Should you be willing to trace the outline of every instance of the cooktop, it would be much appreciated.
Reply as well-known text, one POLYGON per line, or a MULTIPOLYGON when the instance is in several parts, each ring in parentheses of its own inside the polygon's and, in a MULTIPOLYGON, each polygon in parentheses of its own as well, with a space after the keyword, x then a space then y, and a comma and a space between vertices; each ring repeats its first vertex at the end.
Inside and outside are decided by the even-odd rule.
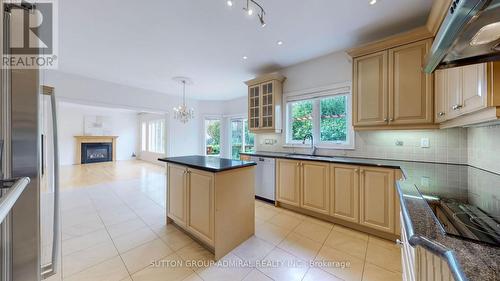
POLYGON ((464 239, 479 241, 500 247, 500 175, 472 167, 465 167, 450 175, 461 178, 458 184, 455 180, 455 187, 445 185, 445 189, 438 189, 426 188, 419 189, 443 227, 447 234, 464 239))

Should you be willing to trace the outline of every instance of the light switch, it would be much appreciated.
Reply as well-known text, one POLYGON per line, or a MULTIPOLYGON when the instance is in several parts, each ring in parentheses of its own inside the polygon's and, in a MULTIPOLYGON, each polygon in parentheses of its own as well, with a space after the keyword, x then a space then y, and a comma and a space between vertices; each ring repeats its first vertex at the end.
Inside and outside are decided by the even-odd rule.
POLYGON ((421 148, 428 148, 430 147, 430 143, 429 138, 421 138, 421 148))

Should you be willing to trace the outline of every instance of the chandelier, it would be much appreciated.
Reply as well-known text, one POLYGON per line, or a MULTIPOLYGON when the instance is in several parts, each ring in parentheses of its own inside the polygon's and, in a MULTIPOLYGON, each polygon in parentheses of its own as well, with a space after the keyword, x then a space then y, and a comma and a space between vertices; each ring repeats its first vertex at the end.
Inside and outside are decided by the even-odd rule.
MULTIPOLYGON (((242 9, 250 16, 252 16, 254 12, 253 8, 255 7, 259 9, 260 11, 258 14, 259 21, 262 27, 266 27, 266 23, 264 19, 265 13, 266 15, 264 8, 257 2, 253 0, 246 0, 246 5, 247 6, 242 9)), ((232 7, 234 3, 234 0, 227 0, 226 2, 227 6, 232 7)))
POLYGON ((191 81, 186 77, 174 77, 173 80, 182 83, 183 87, 183 104, 173 108, 174 112, 174 118, 178 120, 183 123, 187 123, 189 120, 194 118, 194 110, 193 108, 189 108, 186 106, 186 102, 185 93, 186 84, 191 84, 191 81))

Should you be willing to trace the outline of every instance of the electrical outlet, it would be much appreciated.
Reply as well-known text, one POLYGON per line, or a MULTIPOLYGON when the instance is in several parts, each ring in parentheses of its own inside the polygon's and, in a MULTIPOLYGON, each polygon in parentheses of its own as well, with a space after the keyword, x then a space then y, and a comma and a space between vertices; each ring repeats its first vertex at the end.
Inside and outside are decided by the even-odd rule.
POLYGON ((430 147, 430 143, 429 138, 421 138, 421 148, 428 148, 430 147))
POLYGON ((403 146, 404 144, 404 142, 400 140, 396 140, 395 145, 398 146, 403 146))
POLYGON ((427 177, 423 176, 422 178, 421 176, 421 186, 424 187, 429 187, 429 177, 427 177))
POLYGON ((278 142, 276 141, 278 140, 273 139, 265 139, 264 142, 264 144, 269 145, 273 145, 278 142))

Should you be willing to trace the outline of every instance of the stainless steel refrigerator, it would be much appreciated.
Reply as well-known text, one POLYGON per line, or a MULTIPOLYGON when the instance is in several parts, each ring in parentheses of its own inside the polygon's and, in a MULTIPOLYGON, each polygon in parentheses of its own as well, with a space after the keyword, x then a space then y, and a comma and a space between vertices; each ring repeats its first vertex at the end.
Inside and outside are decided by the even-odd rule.
MULTIPOLYGON (((43 73, 37 69, 1 69, 0 125, 1 167, 0 218, 2 219, 0 230, 0 281, 33 281, 47 279, 60 280, 60 233, 58 172, 56 106, 53 88, 41 86, 40 78, 43 73)), ((2 54, 8 53, 12 26, 10 19, 9 7, 2 1, 1 41, 2 54)))

